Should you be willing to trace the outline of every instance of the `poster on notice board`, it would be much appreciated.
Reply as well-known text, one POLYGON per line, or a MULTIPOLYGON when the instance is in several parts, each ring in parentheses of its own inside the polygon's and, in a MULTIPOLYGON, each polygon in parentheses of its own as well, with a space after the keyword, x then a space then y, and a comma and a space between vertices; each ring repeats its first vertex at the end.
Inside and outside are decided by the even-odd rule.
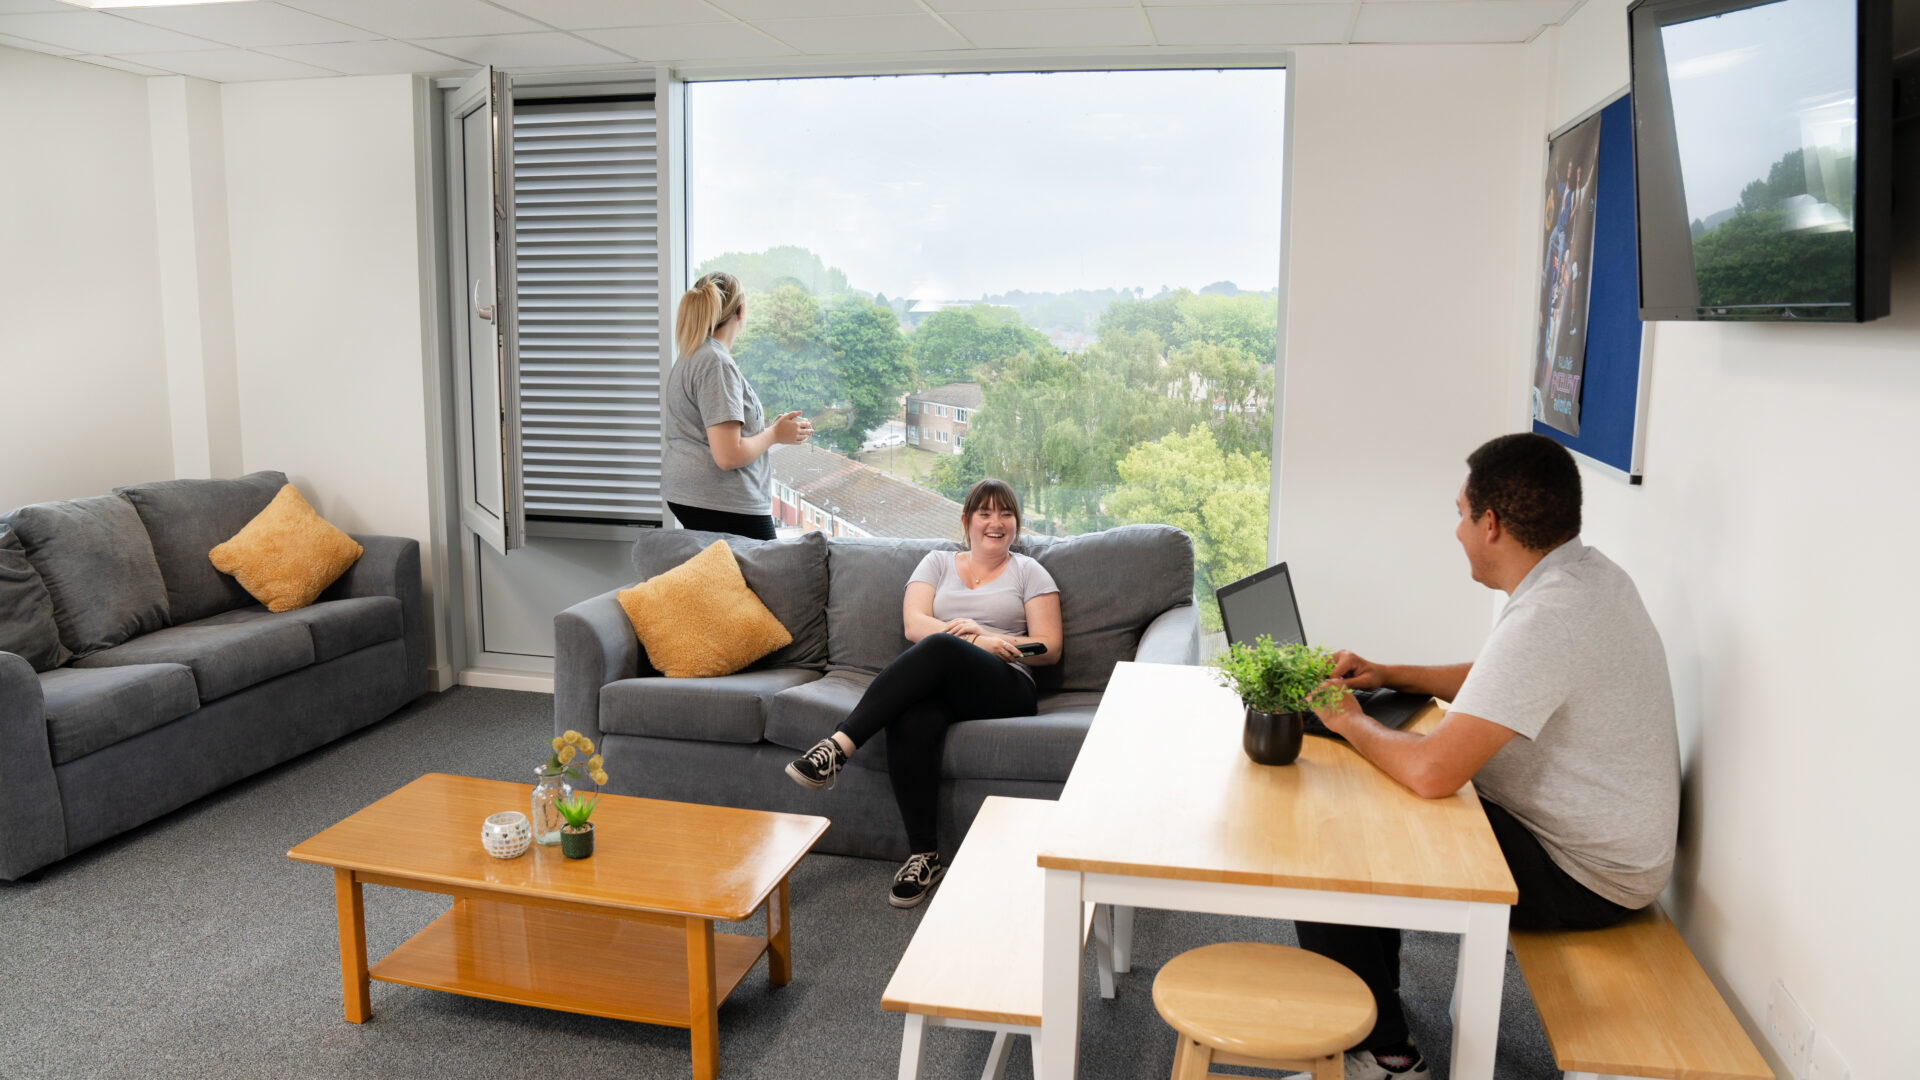
POLYGON ((1574 436, 1580 433, 1581 390, 1585 371, 1588 303, 1590 292, 1595 212, 1595 183, 1602 116, 1597 114, 1551 141, 1545 199, 1543 260, 1539 302, 1537 347, 1535 353, 1532 401, 1533 419, 1574 436))

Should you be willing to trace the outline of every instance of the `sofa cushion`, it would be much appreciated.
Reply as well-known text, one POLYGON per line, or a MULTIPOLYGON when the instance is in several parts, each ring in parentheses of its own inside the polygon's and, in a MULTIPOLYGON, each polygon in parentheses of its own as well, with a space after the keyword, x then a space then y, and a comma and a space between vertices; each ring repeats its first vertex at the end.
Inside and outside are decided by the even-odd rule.
POLYGON ((1065 538, 1023 537, 1014 548, 1037 559, 1059 585, 1065 641, 1060 664, 1034 669, 1041 690, 1096 691, 1105 689, 1115 662, 1132 659, 1146 626, 1164 611, 1191 601, 1194 588, 1194 558, 1191 540, 1183 530, 1167 525, 1128 525, 1100 532, 1065 538))
POLYGON ((792 642, 755 662, 748 670, 799 667, 825 670, 828 651, 826 612, 828 588, 827 545, 824 535, 812 531, 788 540, 764 541, 696 530, 664 529, 644 533, 632 547, 632 563, 642 582, 685 563, 716 540, 725 540, 732 550, 746 584, 792 636, 792 642))
POLYGON ((826 606, 830 670, 847 670, 875 674, 907 648, 903 625, 902 602, 907 581, 928 550, 958 550, 960 545, 951 541, 841 538, 829 542, 827 562, 831 587, 826 606))
POLYGON ((27 559, 22 543, 10 527, 0 525, 0 650, 22 656, 37 673, 51 670, 67 662, 70 654, 61 643, 51 598, 38 573, 27 559))
POLYGON ((253 604, 255 600, 234 578, 215 569, 208 555, 213 548, 235 535, 265 508, 288 479, 279 471, 261 471, 235 479, 178 479, 136 485, 115 489, 133 505, 147 531, 166 589, 172 622, 183 623, 253 604))
POLYGON ((326 588, 345 573, 364 552, 363 546, 319 515, 291 483, 281 487, 272 502, 231 538, 215 546, 208 555, 216 570, 233 575, 246 591, 273 612, 283 612, 312 604, 326 588))
POLYGON ((296 623, 306 626, 312 638, 315 663, 322 663, 362 648, 402 638, 404 633, 403 605, 397 598, 389 596, 371 596, 320 602, 290 611, 275 613, 255 604, 200 620, 200 625, 270 624, 280 622, 296 623))
POLYGON ((35 504, 14 510, 3 519, 17 532, 27 556, 50 594, 62 644, 78 657, 92 654, 169 625, 169 613, 166 589, 144 526, 132 505, 115 494, 77 500, 35 504))
POLYGON ((748 672, 706 679, 639 678, 616 681, 601 688, 599 726, 603 732, 664 738, 753 744, 763 740, 765 711, 770 700, 783 691, 820 679, 819 671, 792 667, 748 672))
MULTIPOLYGON (((764 737, 767 741, 798 751, 804 751, 829 734, 851 712, 873 679, 871 675, 853 671, 833 671, 820 679, 776 694, 767 705, 764 737)), ((855 753, 862 763, 884 771, 884 756, 869 758, 867 746, 855 753)))
POLYGON ((52 762, 61 765, 156 728, 195 711, 199 705, 193 673, 184 666, 168 663, 85 669, 68 667, 40 675, 52 762))
POLYGON ((76 661, 76 666, 88 668, 167 663, 186 665, 192 671, 201 702, 209 702, 314 663, 313 638, 306 625, 296 621, 254 621, 222 622, 215 618, 164 629, 76 661))

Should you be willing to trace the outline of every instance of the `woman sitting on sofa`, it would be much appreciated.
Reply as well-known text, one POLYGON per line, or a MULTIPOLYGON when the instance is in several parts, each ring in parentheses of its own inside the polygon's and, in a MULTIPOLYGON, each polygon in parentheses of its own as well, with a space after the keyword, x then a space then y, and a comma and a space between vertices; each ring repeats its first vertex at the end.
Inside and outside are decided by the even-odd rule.
POLYGON ((1056 664, 1061 657, 1062 625, 1058 587, 1036 560, 1010 551, 1022 523, 1017 496, 1005 481, 987 478, 971 486, 962 508, 966 550, 928 552, 906 584, 903 605, 904 634, 913 644, 877 675, 856 707, 832 734, 786 767, 786 773, 805 788, 826 787, 857 748, 879 731, 886 730, 889 775, 912 853, 890 886, 890 903, 903 908, 919 904, 945 871, 937 850, 936 822, 941 760, 947 726, 958 721, 1033 715, 1038 707, 1035 680, 1028 667, 1056 664), (1020 646, 1044 645, 1044 650, 1029 656, 1020 646))

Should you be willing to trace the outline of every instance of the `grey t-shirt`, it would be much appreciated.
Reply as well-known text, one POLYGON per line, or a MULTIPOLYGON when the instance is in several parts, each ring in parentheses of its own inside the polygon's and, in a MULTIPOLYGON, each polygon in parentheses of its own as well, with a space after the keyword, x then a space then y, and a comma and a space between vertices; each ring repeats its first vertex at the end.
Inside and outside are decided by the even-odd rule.
POLYGON ((724 346, 712 337, 672 365, 662 390, 663 426, 662 494, 666 500, 688 506, 744 514, 770 514, 770 456, 765 454, 737 470, 721 470, 713 461, 706 428, 731 421, 740 421, 742 438, 759 433, 766 425, 761 402, 724 346))
MULTIPOLYGON (((1010 553, 1011 563, 998 577, 975 588, 966 587, 954 563, 959 552, 933 551, 924 556, 908 582, 927 582, 935 587, 932 610, 935 618, 945 621, 969 617, 988 631, 1011 637, 1026 637, 1029 630, 1024 605, 1033 598, 1060 591, 1049 573, 1033 558, 1017 553, 1010 553)), ((1014 664, 1022 673, 1029 674, 1024 664, 1014 664)))
POLYGON ((1535 835, 1555 864, 1600 896, 1634 909, 1654 901, 1670 877, 1676 846, 1680 777, 1675 711, 1664 646, 1631 580, 1616 564, 1577 538, 1548 553, 1514 590, 1452 706, 1455 710, 1492 721, 1518 733, 1472 778, 1479 793, 1509 811, 1535 835))

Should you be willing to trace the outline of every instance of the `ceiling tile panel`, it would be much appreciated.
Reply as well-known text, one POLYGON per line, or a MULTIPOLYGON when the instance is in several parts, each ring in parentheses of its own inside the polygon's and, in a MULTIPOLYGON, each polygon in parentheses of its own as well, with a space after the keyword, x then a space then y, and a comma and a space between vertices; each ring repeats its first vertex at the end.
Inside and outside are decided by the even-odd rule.
POLYGON ((232 82, 297 79, 334 76, 335 72, 260 53, 237 49, 219 49, 208 51, 140 53, 119 58, 181 74, 217 82, 232 82))
POLYGON ((0 33, 70 48, 78 52, 93 54, 116 54, 132 52, 207 49, 216 47, 218 43, 124 19, 112 14, 77 10, 64 12, 0 15, 0 33))
POLYGON ((378 34, 274 3, 252 2, 192 6, 128 9, 119 13, 125 18, 243 48, 266 46, 352 41, 378 38, 378 34))
POLYGON ((635 3, 631 0, 493 0, 497 5, 508 8, 555 27, 566 29, 675 25, 730 21, 726 14, 702 0, 648 0, 644 3, 635 3))
POLYGON ((6 34, 0 33, 0 45, 28 51, 34 51, 59 56, 80 55, 84 50, 16 37, 6 34))
POLYGON ((476 0, 281 0, 292 7, 394 38, 417 38, 535 32, 548 28, 525 17, 476 0))
POLYGON ((709 0, 717 7, 739 18, 756 22, 775 19, 884 14, 924 13, 924 8, 915 0, 709 0))
POLYGON ((91 55, 76 55, 72 59, 98 66, 110 68, 144 76, 172 76, 174 72, 109 56, 91 55))
POLYGON ((666 27, 582 30, 581 36, 640 60, 675 62, 727 59, 744 59, 796 55, 796 50, 742 23, 714 23, 699 25, 666 27))
POLYGON ((498 67, 536 67, 626 63, 630 58, 611 50, 564 33, 546 32, 541 33, 422 39, 416 43, 435 52, 448 54, 478 65, 492 65, 498 67))
POLYGON ((928 6, 937 12, 1016 11, 1028 11, 1038 6, 1048 9, 1135 8, 1134 0, 1045 0, 1039 5, 1030 0, 926 0, 928 6))
POLYGON ((1528 41, 1546 25, 1561 21, 1579 0, 1435 0, 1431 2, 1363 3, 1352 39, 1354 43, 1507 43, 1528 41))
POLYGON ((1159 42, 1164 45, 1260 45, 1275 46, 1345 42, 1356 6, 1351 3, 1291 3, 1263 6, 1205 6, 1149 8, 1148 14, 1159 42))
POLYGON ((55 0, 0 0, 0 14, 59 12, 72 12, 72 6, 55 0))
POLYGON ((945 18, 977 47, 991 49, 1045 48, 1049 47, 1090 48, 1152 45, 1154 41, 1139 11, 1131 7, 1123 9, 1049 10, 953 13, 945 18))
POLYGON ((932 16, 924 14, 832 18, 763 20, 755 24, 776 38, 809 54, 828 55, 848 55, 967 49, 968 42, 932 16))
POLYGON ((268 47, 261 50, 272 55, 352 75, 366 75, 471 71, 470 63, 401 42, 382 41, 268 47))

